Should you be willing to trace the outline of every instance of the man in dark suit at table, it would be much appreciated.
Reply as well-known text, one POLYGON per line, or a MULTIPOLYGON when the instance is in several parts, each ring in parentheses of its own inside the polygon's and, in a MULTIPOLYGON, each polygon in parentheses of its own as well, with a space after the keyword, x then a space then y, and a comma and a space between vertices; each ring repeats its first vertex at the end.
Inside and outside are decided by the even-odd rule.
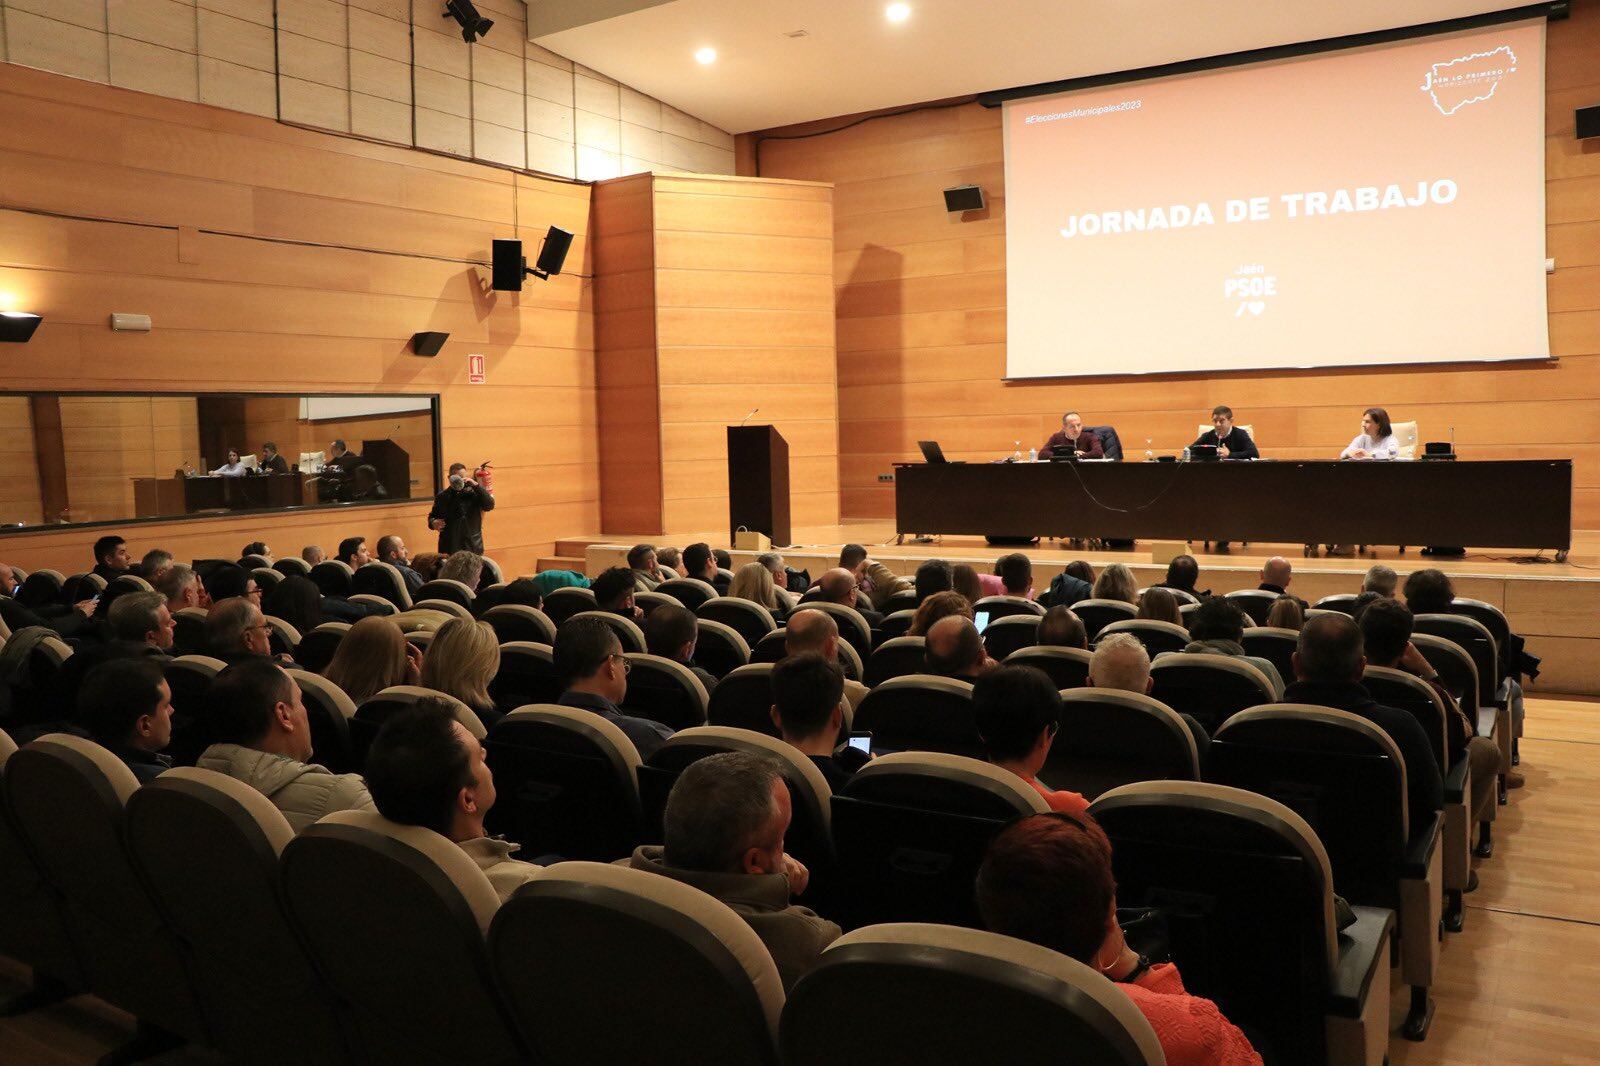
POLYGON ((1219 459, 1246 460, 1260 458, 1258 449, 1248 433, 1233 423, 1233 411, 1225 405, 1219 405, 1213 408, 1211 420, 1214 429, 1203 432, 1191 447, 1217 446, 1219 459))
POLYGON ((1064 449, 1071 447, 1075 448, 1080 458, 1089 459, 1099 459, 1105 457, 1102 443, 1097 435, 1091 431, 1085 429, 1081 416, 1076 411, 1069 411, 1062 416, 1062 429, 1051 436, 1040 451, 1041 457, 1047 457, 1058 447, 1064 449))
POLYGON ((261 472, 265 474, 286 474, 290 473, 288 464, 284 457, 278 453, 276 442, 267 441, 261 445, 261 453, 258 465, 261 472))

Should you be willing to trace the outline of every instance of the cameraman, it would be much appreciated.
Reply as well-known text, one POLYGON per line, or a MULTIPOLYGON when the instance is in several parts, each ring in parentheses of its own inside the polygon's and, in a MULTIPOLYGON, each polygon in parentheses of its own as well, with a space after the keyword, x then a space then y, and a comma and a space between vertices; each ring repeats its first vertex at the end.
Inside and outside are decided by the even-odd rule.
POLYGON ((486 466, 481 468, 469 479, 466 464, 454 463, 449 468, 449 486, 436 495, 429 517, 430 528, 439 532, 438 551, 446 555, 463 549, 482 555, 484 549, 482 534, 482 514, 495 508, 495 500, 489 489, 489 472, 486 466))

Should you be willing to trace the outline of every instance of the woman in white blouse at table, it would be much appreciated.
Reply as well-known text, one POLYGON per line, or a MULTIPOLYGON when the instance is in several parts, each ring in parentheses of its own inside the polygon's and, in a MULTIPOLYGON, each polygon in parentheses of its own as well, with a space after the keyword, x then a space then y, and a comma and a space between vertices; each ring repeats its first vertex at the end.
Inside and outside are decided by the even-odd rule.
POLYGON ((1373 407, 1365 410, 1362 421, 1362 433, 1353 439, 1350 445, 1340 453, 1339 459, 1369 459, 1388 460, 1397 459, 1399 452, 1398 442, 1392 431, 1390 419, 1384 408, 1373 407))
POLYGON ((224 465, 210 472, 212 475, 231 476, 243 476, 248 472, 248 468, 240 461, 239 453, 234 450, 229 450, 228 459, 224 465))

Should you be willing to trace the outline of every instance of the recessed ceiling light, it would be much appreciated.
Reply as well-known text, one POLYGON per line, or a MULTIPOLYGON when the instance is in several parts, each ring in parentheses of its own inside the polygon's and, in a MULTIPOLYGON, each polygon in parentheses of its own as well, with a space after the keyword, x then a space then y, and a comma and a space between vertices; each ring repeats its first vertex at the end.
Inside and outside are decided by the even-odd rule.
POLYGON ((699 49, 694 53, 694 57, 699 64, 708 65, 715 62, 717 58, 717 53, 714 48, 707 46, 699 49))
POLYGON ((911 13, 910 5, 903 2, 896 2, 888 5, 885 11, 886 18, 891 22, 898 23, 906 21, 911 13))

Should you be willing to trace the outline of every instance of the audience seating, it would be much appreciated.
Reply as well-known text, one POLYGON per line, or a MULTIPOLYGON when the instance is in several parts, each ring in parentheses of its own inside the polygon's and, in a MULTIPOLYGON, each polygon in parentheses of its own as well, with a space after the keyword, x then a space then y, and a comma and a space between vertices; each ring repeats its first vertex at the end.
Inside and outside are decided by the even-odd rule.
POLYGON ((597 604, 593 593, 590 589, 571 586, 551 590, 543 599, 543 611, 557 627, 574 615, 583 612, 596 610, 597 604))
POLYGON ((206 622, 208 611, 197 607, 184 607, 171 615, 175 625, 173 650, 181 654, 203 653, 207 647, 207 631, 206 622))
MULTIPOLYGON (((395 616, 399 613, 393 604, 383 597, 376 595, 356 592, 347 597, 347 602, 364 607, 366 614, 381 616, 395 616)), ((433 600, 426 602, 436 605, 442 601, 433 600)), ((422 604, 417 604, 413 606, 425 606, 422 604)))
POLYGON ((877 631, 877 639, 881 642, 898 637, 907 635, 915 616, 915 609, 903 609, 890 613, 886 613, 877 631))
POLYGON ((474 592, 481 591, 492 586, 504 584, 506 580, 501 566, 489 556, 479 554, 482 563, 478 585, 474 592))
POLYGON ((832 831, 838 863, 837 919, 848 929, 887 921, 920 921, 979 927, 972 887, 987 847, 995 832, 1017 817, 1050 810, 1038 791, 1011 772, 974 759, 934 752, 901 752, 876 758, 860 769, 832 800, 832 831))
POLYGON ((267 568, 271 565, 266 556, 258 554, 245 554, 240 557, 238 565, 248 570, 252 570, 256 568, 267 568))
POLYGON ((1037 633, 1041 616, 1027 613, 1019 613, 991 619, 983 634, 983 642, 988 655, 996 661, 1003 660, 1011 653, 1022 648, 1034 646, 1037 641, 1037 633))
POLYGON ((1330 708, 1292 704, 1268 704, 1233 715, 1215 734, 1208 757, 1208 779, 1268 796, 1294 809, 1313 828, 1331 860, 1335 889, 1351 903, 1388 908, 1398 913, 1402 978, 1412 989, 1412 1005, 1403 1031, 1409 1040, 1425 1038, 1433 1009, 1427 993, 1438 964, 1442 890, 1441 818, 1435 814, 1428 825, 1408 826, 1405 762, 1393 740, 1382 729, 1358 715, 1330 708))
POLYGON ((520 604, 504 604, 487 609, 479 619, 489 624, 502 644, 514 641, 532 641, 553 646, 557 627, 540 609, 520 604))
POLYGON ((1244 589, 1227 592, 1224 597, 1246 614, 1256 626, 1265 626, 1267 616, 1280 594, 1268 590, 1244 589))
POLYGON ((815 968, 801 979, 784 1007, 780 1038, 784 1061, 792 1066, 876 1066, 896 1062, 1035 1063, 1096 1063, 1123 1066, 1162 1066, 1166 1060, 1153 1028, 1127 995, 1091 968, 1051 949, 989 932, 929 924, 905 923, 870 926, 845 935, 825 950, 815 968))
POLYGON ((88 572, 71 575, 64 584, 64 593, 70 588, 69 601, 75 601, 85 599, 104 592, 107 588, 107 582, 105 578, 95 573, 88 572))
POLYGON ((1468 598, 1456 597, 1451 603, 1448 613, 1461 615, 1475 620, 1489 632, 1495 642, 1500 654, 1500 674, 1502 678, 1515 672, 1515 664, 1510 662, 1509 650, 1512 640, 1512 633, 1507 618, 1500 609, 1484 601, 1468 598))
POLYGON ((483 872, 456 844, 429 830, 389 822, 374 812, 347 811, 330 814, 291 840, 284 849, 279 872, 287 913, 335 997, 347 1004, 350 1037, 361 1062, 504 1065, 528 1060, 526 1050, 512 1030, 492 982, 485 936, 500 901, 483 872), (382 893, 359 890, 378 884, 382 893))
POLYGON ((411 609, 413 604, 404 579, 397 568, 391 564, 376 560, 363 566, 354 572, 352 579, 352 591, 356 593, 376 595, 386 600, 398 610, 402 611, 411 609))
POLYGON ((106 585, 102 592, 111 593, 113 599, 119 595, 135 592, 144 592, 153 591, 152 587, 146 579, 140 576, 132 574, 122 574, 106 585))
POLYGON ((718 595, 726 595, 732 583, 733 575, 731 570, 719 568, 711 584, 718 595))
POLYGON ((1312 607, 1319 610, 1335 611, 1353 616, 1358 595, 1354 594, 1335 594, 1333 595, 1325 596, 1315 602, 1312 607))
POLYGON ((1295 677, 1292 658, 1298 647, 1299 631, 1285 628, 1257 626, 1244 629, 1241 642, 1246 654, 1265 659, 1274 666, 1285 683, 1292 683, 1295 677))
POLYGON ((131 863, 124 842, 125 803, 139 785, 131 770, 110 751, 84 738, 58 733, 45 735, 9 757, 3 780, 9 810, 44 879, 61 899, 69 933, 80 954, 87 991, 136 1016, 143 1036, 163 1043, 177 1038, 201 1044, 210 1043, 190 971, 179 943, 165 923, 131 863))
POLYGON ((1414 631, 1452 641, 1465 650, 1472 659, 1478 678, 1478 701, 1480 706, 1490 706, 1499 702, 1501 667, 1498 645, 1490 630, 1480 622, 1468 615, 1451 613, 1439 614, 1424 613, 1414 616, 1414 631))
POLYGON ((1063 691, 1060 727, 1039 778, 1051 789, 1075 791, 1091 799, 1113 788, 1132 782, 1158 780, 1201 780, 1200 758, 1194 737, 1180 715, 1157 700, 1143 694, 1090 687, 1063 691))
POLYGON ((1151 674, 1154 683, 1150 694, 1176 711, 1192 715, 1211 735, 1232 714, 1250 707, 1273 702, 1277 698, 1270 681, 1253 665, 1225 655, 1197 653, 1162 656, 1152 663, 1151 674))
POLYGON ((657 586, 655 592, 675 599, 689 610, 698 612, 698 608, 704 603, 717 597, 718 592, 711 584, 700 579, 686 578, 676 578, 664 582, 657 586))
POLYGON ((284 575, 268 566, 262 566, 250 570, 251 576, 261 590, 266 591, 271 589, 284 579, 284 575))
POLYGON ((1102 795, 1089 810, 1110 838, 1120 906, 1160 906, 1166 917, 1172 954, 1190 993, 1214 1000, 1229 1020, 1243 1027, 1271 1062, 1363 1066, 1385 1063, 1389 1028, 1389 940, 1394 917, 1388 909, 1355 906, 1356 923, 1342 932, 1336 929, 1332 865, 1315 831, 1293 810, 1266 796, 1210 783, 1149 782, 1126 785, 1102 795))
POLYGON ((308 672, 319 673, 324 672, 336 653, 340 642, 352 626, 348 622, 323 622, 302 637, 294 652, 295 661, 308 672))
MULTIPOLYGON (((1180 610, 1186 605, 1198 605, 1199 599, 1195 594, 1185 590, 1166 586, 1160 586, 1177 600, 1180 610)), ((1138 594, 1141 600, 1148 589, 1140 589, 1138 594)))
POLYGON ((1030 666, 1046 673, 1058 689, 1082 688, 1087 682, 1091 653, 1083 649, 1048 646, 1037 646, 1020 649, 1008 656, 1005 661, 1006 665, 1030 666))
POLYGON ((414 600, 413 612, 429 612, 444 616, 445 620, 452 618, 470 619, 474 617, 470 607, 464 606, 453 600, 433 598, 414 600))
POLYGON ((384 721, 423 698, 431 697, 444 699, 450 703, 455 718, 475 737, 481 740, 486 734, 486 729, 475 712, 459 699, 424 687, 408 685, 397 685, 382 690, 360 703, 350 721, 350 736, 354 757, 358 766, 363 765, 372 741, 384 721))
POLYGON ((1100 629, 1096 637, 1097 641, 1110 634, 1121 632, 1129 633, 1141 642, 1152 659, 1157 655, 1166 652, 1180 652, 1191 641, 1187 630, 1182 626, 1157 620, 1136 618, 1112 622, 1100 629))
POLYGON ((968 681, 926 674, 916 674, 889 679, 871 689, 856 709, 854 729, 872 732, 874 750, 938 752, 981 758, 984 752, 984 745, 976 726, 971 695, 973 686, 968 681))
POLYGON ((555 1066, 634 1061, 737 1066, 776 1066, 775 1036, 785 997, 777 969, 763 942, 743 919, 715 898, 655 873, 599 863, 564 861, 521 888, 496 914, 488 936, 492 967, 513 1019, 537 1062, 555 1066))
POLYGON ((753 601, 732 597, 716 597, 703 603, 694 610, 698 618, 720 622, 735 630, 753 650, 762 638, 776 629, 776 624, 770 612, 753 601))
POLYGON ((1136 619, 1138 611, 1134 605, 1121 600, 1091 598, 1080 601, 1072 606, 1071 610, 1079 617, 1085 628, 1088 641, 1092 644, 1098 637, 1099 632, 1106 626, 1115 621, 1136 619))
POLYGON ((287 1062, 336 1066, 350 1061, 334 1002, 284 915, 278 890, 278 859, 294 832, 274 805, 256 789, 225 775, 186 766, 168 772, 132 793, 126 803, 126 844, 161 916, 178 939, 217 1047, 233 1063, 273 1066, 287 1062))
POLYGON ((488 685, 488 691, 498 706, 518 707, 529 704, 557 704, 565 687, 555 671, 552 645, 526 641, 512 641, 500 645, 500 667, 488 685))
POLYGON ((337 774, 356 771, 357 765, 350 736, 350 721, 354 718, 356 706, 349 696, 338 686, 325 678, 302 669, 290 669, 286 671, 299 687, 307 714, 313 749, 312 761, 337 774))
POLYGON ((847 643, 856 651, 858 659, 863 659, 870 655, 873 647, 871 627, 863 616, 854 608, 839 604, 818 602, 806 605, 806 610, 821 610, 831 615, 835 621, 839 632, 841 648, 847 643))
POLYGON ((1180 602, 1179 607, 1179 611, 1182 622, 1186 629, 1189 627, 1191 615, 1199 608, 1200 604, 1197 602, 1189 603, 1180 602))
POLYGON ((864 684, 873 688, 892 678, 914 674, 923 674, 926 670, 925 638, 920 636, 901 636, 890 639, 879 645, 866 662, 864 684))
POLYGON ((719 680, 735 669, 750 662, 751 651, 747 642, 734 628, 723 623, 708 619, 697 619, 697 639, 693 660, 694 664, 706 670, 719 680))
POLYGON ((301 635, 297 629, 287 621, 272 615, 265 615, 264 620, 270 628, 269 641, 272 654, 291 654, 301 641, 301 635))
POLYGON ((323 595, 338 598, 347 598, 353 591, 353 569, 347 564, 339 560, 326 560, 311 568, 308 576, 316 584, 323 595))
POLYGON ((212 681, 227 665, 221 660, 202 655, 183 655, 161 663, 163 675, 169 687, 173 709, 172 738, 166 751, 177 766, 193 765, 203 750, 212 743, 210 726, 207 721, 209 708, 209 687, 212 681))
POLYGON ((611 628, 620 642, 624 652, 644 653, 647 649, 643 633, 638 624, 631 620, 609 611, 592 610, 579 613, 571 617, 595 618, 603 622, 611 628))
POLYGON ((30 608, 61 603, 63 599, 64 578, 57 570, 42 569, 29 574, 21 580, 15 597, 18 602, 30 608))
POLYGON ((637 775, 641 760, 632 742, 610 721, 584 709, 543 704, 518 707, 489 730, 485 743, 487 760, 495 775, 498 799, 488 815, 488 830, 520 842, 527 857, 554 854, 573 859, 609 861, 628 856, 643 839, 637 775))
POLYGON ((686 666, 665 657, 639 652, 628 652, 625 657, 631 668, 626 691, 621 706, 628 714, 662 723, 676 731, 705 724, 709 705, 709 696, 700 679, 686 666))
POLYGON ((914 612, 921 602, 913 589, 903 589, 890 595, 885 601, 882 612, 886 615, 909 609, 914 612))
POLYGON ((634 596, 635 606, 641 609, 646 617, 658 606, 667 605, 682 605, 674 596, 651 591, 635 591, 634 596))
POLYGON ((1475 723, 1477 734, 1495 739, 1502 756, 1502 770, 1500 774, 1499 803, 1506 803, 1504 777, 1506 768, 1511 765, 1513 730, 1508 705, 1483 704, 1480 700, 1481 686, 1476 665, 1470 653, 1452 640, 1414 631, 1411 641, 1439 675, 1440 683, 1456 700, 1469 722, 1475 723))
POLYGON ((762 636, 751 648, 749 661, 759 663, 777 663, 787 657, 787 627, 780 627, 762 636))
POLYGON ((309 576, 311 568, 303 559, 295 557, 277 559, 272 565, 274 569, 285 576, 309 576))
POLYGON ((1046 609, 1037 602, 1023 597, 1007 595, 983 596, 973 606, 974 612, 988 612, 991 622, 997 619, 1019 615, 1042 617, 1046 609))
POLYGON ((777 737, 779 733, 770 713, 774 702, 771 685, 772 663, 752 663, 738 668, 721 679, 710 695, 707 720, 710 725, 740 728, 777 737))
POLYGON ((418 604, 428 600, 440 600, 455 604, 470 611, 475 597, 475 591, 459 580, 437 578, 420 586, 412 598, 418 604))

